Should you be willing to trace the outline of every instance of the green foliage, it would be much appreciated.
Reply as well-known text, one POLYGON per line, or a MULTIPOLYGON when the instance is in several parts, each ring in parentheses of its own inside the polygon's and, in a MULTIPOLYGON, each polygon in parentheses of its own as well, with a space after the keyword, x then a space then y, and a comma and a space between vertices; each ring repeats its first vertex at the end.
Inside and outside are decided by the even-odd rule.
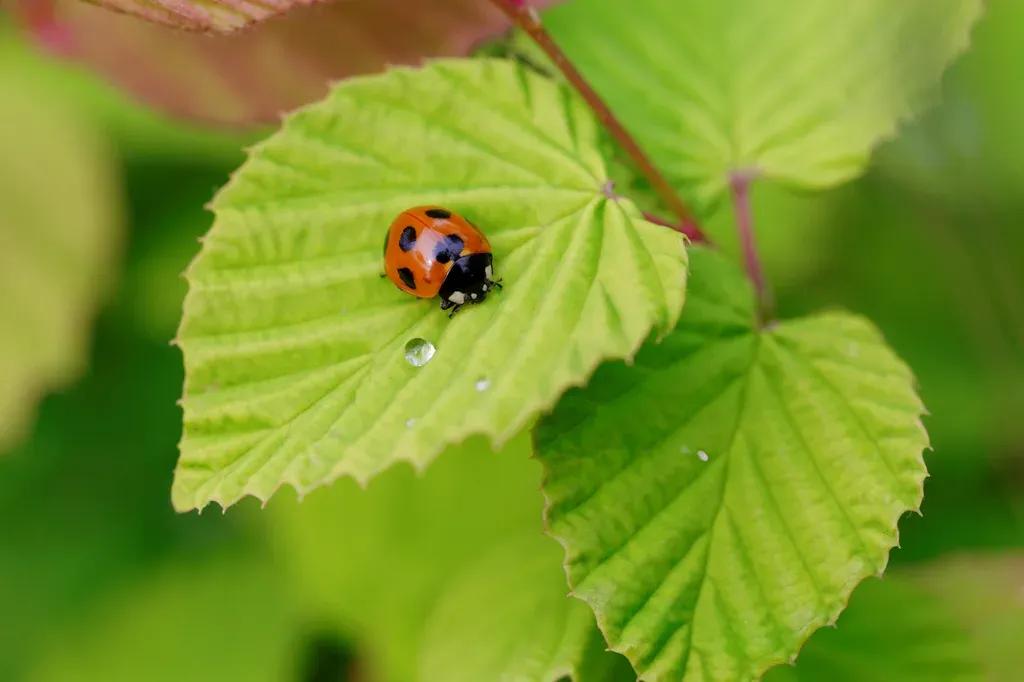
POLYGON ((54 638, 52 649, 26 677, 27 682, 66 682, 70 680, 102 680, 106 682, 180 682, 184 680, 248 680, 254 682, 276 682, 291 678, 295 648, 290 638, 294 628, 287 599, 264 556, 243 553, 170 565, 141 584, 128 586, 106 603, 101 610, 54 638))
POLYGON ((1024 152, 1024 138, 1018 134, 1020 120, 1024 117, 1024 89, 1017 87, 1021 78, 1023 50, 1020 29, 1024 22, 1024 5, 1016 0, 987 0, 984 15, 973 32, 971 50, 950 69, 944 80, 943 105, 928 113, 919 124, 900 136, 897 143, 881 150, 878 163, 886 178, 898 187, 925 195, 928 200, 975 208, 991 207, 994 202, 1005 203, 1017 197, 1016 191, 1024 182, 1024 172, 1020 159, 1024 152))
POLYGON ((445 446, 479 432, 500 443, 515 435, 569 386, 584 382, 601 360, 631 356, 650 332, 671 330, 682 306, 686 258, 681 236, 643 220, 632 203, 607 199, 603 140, 589 111, 565 89, 506 61, 438 61, 419 71, 399 70, 342 84, 324 101, 290 116, 280 131, 259 146, 213 205, 216 221, 188 275, 190 287, 178 340, 186 357, 185 428, 173 493, 177 509, 200 507, 212 500, 227 506, 247 493, 265 499, 284 482, 303 492, 347 474, 363 482, 400 459, 424 468, 445 446), (449 321, 433 301, 416 300, 379 278, 383 235, 394 216, 407 207, 437 202, 478 222, 489 236, 505 290, 449 321), (438 351, 426 367, 412 367, 403 356, 406 343, 415 337, 431 341, 438 351))
POLYGON ((550 531, 566 548, 567 573, 574 593, 591 604, 612 649, 624 653, 647 679, 736 679, 759 675, 767 666, 790 659, 812 630, 837 618, 854 586, 867 575, 881 572, 896 541, 898 517, 920 505, 925 470, 921 454, 927 442, 909 371, 887 348, 876 330, 860 318, 836 312, 756 329, 751 295, 741 273, 715 253, 696 248, 690 252, 694 270, 688 303, 679 327, 661 344, 643 348, 634 367, 607 365, 596 374, 587 389, 567 394, 538 430, 537 448, 548 473, 545 485, 550 531))
MULTIPOLYGON (((32 438, 0 459, 0 516, 5 520, 0 538, 0 599, 7 622, 18 626, 0 628, 0 679, 16 681, 34 659, 48 657, 47 648, 61 646, 61 635, 79 619, 99 618, 100 605, 127 584, 143 583, 150 570, 171 554, 194 556, 196 547, 213 546, 229 551, 238 544, 239 524, 245 516, 177 516, 169 506, 167 492, 176 455, 175 443, 180 431, 180 413, 173 404, 181 386, 180 355, 163 340, 148 343, 105 315, 98 329, 87 376, 70 389, 43 401, 32 438)), ((142 598, 144 587, 131 590, 131 598, 142 598)), ((128 293, 121 286, 116 304, 128 293)))
POLYGON ((935 598, 943 601, 961 624, 968 630, 983 663, 988 679, 1008 682, 1017 678, 1022 668, 1022 654, 1020 645, 1024 638, 1024 553, 1018 548, 1014 550, 981 554, 960 554, 906 570, 906 574, 935 598))
POLYGON ((955 682, 980 681, 984 679, 976 650, 954 613, 941 598, 923 591, 906 580, 887 576, 884 581, 869 580, 856 590, 848 608, 839 619, 835 629, 822 629, 810 639, 792 668, 783 666, 772 669, 764 678, 766 682, 817 682, 823 680, 838 682, 897 681, 906 682, 955 682))
POLYGON ((716 199, 727 189, 731 172, 753 173, 802 187, 823 189, 849 179, 862 172, 873 146, 927 101, 945 66, 967 46, 969 29, 982 11, 982 0, 862 0, 839 8, 830 0, 796 0, 782 4, 771 0, 724 0, 717 2, 680 2, 676 0, 637 0, 630 2, 575 0, 545 12, 545 20, 555 37, 674 183, 702 206, 716 199))
POLYGON ((452 682, 478 682, 482 680, 497 680, 503 682, 554 682, 568 678, 590 682, 635 680, 635 675, 622 657, 606 651, 604 642, 594 623, 593 616, 584 604, 567 596, 556 544, 538 534, 508 542, 464 571, 441 597, 427 624, 422 643, 418 680, 429 682, 441 679, 452 682))
MULTIPOLYGON (((345 83, 259 146, 214 204, 216 223, 189 275, 190 292, 179 337, 188 370, 181 461, 174 493, 179 509, 269 494, 285 482, 304 492, 348 474, 299 503, 277 497, 266 512, 174 517, 165 497, 177 434, 178 353, 164 344, 185 286, 172 284, 206 219, 197 213, 236 152, 236 139, 176 129, 7 42, 0 43, 0 83, 10 82, 14 112, 38 101, 109 130, 127 166, 132 255, 116 302, 104 317, 92 374, 81 385, 44 403, 34 439, 0 462, 0 603, 14 628, 0 629, 0 679, 66 679, 493 680, 610 682, 637 679, 623 651, 648 680, 748 679, 800 653, 795 665, 768 670, 769 680, 927 681, 977 679, 979 652, 992 678, 1012 680, 1021 668, 1020 561, 1010 556, 906 565, 959 546, 1010 545, 1020 538, 1021 328, 1015 273, 1023 266, 1018 197, 1019 11, 1003 0, 975 36, 988 44, 953 75, 951 105, 886 154, 884 168, 842 192, 796 197, 791 188, 824 188, 861 173, 871 148, 928 99, 943 67, 964 45, 983 0, 864 0, 839 10, 826 0, 614 3, 576 0, 549 13, 552 30, 698 209, 720 252, 694 251, 693 291, 679 325, 688 260, 677 235, 643 222, 637 209, 661 209, 570 90, 527 70, 489 60, 443 63, 345 83), (378 278, 383 230, 398 210, 429 201, 466 213, 492 237, 507 290, 449 322, 432 302, 415 301, 378 278), (735 267, 735 216, 709 210, 737 173, 769 176, 752 192, 761 250, 787 321, 758 329, 748 286, 735 267), (920 375, 938 446, 923 517, 901 525, 900 579, 856 585, 885 566, 900 514, 920 504, 925 437, 912 377, 870 324, 848 313, 800 316, 838 302, 870 316, 920 375), (570 600, 554 543, 541 535, 540 463, 548 467, 549 531, 565 545, 570 600), (420 370, 404 363, 402 347, 414 335, 435 342, 439 354, 420 370), (536 434, 541 462, 530 461, 526 429, 551 408, 536 434)), ((119 18, 84 3, 64 8, 72 48, 173 104, 226 122, 279 111, 281 86, 298 102, 324 86, 324 65, 380 63, 382 53, 422 54, 423 39, 463 39, 460 17, 434 22, 438 5, 383 1, 312 8, 219 43, 119 18), (384 32, 336 30, 348 12, 385 13, 384 32), (147 46, 133 60, 115 59, 118 44, 147 46), (405 31, 394 31, 390 2, 407 13, 405 31), (309 22, 330 40, 310 41, 309 22)), ((43 148, 39 167, 12 165, 31 185, 62 177, 70 161, 43 148)), ((0 276, 0 300, 46 302, 48 275, 26 296, 0 276)), ((81 218, 68 207, 47 207, 62 225, 81 218)), ((0 214, 33 193, 29 186, 0 207, 0 214)), ((154 11, 220 6, 205 0, 154 11)), ((488 3, 449 0, 472 11, 488 3)), ((28 261, 9 248, 15 270, 28 261)))
POLYGON ((0 453, 12 446, 27 431, 38 400, 52 389, 63 386, 82 371, 88 349, 89 325, 111 278, 110 268, 116 261, 120 223, 116 172, 108 148, 95 131, 55 105, 55 99, 22 91, 4 69, 0 70, 0 87, 6 94, 0 112, 0 157, 3 161, 0 189, 0 330, 0 453))
POLYGON ((276 551, 297 588, 297 596, 312 621, 325 623, 341 636, 353 640, 366 668, 383 680, 413 680, 423 628, 438 599, 455 574, 510 538, 541 531, 542 499, 539 490, 540 466, 529 458, 528 438, 518 437, 498 453, 492 453, 481 437, 449 450, 421 476, 406 466, 396 466, 374 479, 365 491, 350 479, 341 479, 328 489, 317 490, 298 504, 286 494, 272 500, 267 509, 276 551))

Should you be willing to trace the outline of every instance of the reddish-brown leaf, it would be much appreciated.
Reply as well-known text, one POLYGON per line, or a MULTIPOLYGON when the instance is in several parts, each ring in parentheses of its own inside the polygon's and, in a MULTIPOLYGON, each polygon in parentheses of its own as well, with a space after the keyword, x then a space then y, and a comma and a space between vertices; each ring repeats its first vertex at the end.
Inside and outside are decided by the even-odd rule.
POLYGON ((313 0, 265 0, 231 3, 238 13, 199 13, 200 8, 227 7, 224 3, 117 0, 103 1, 151 20, 197 29, 222 30, 221 22, 246 16, 253 21, 271 17, 242 31, 222 36, 177 30, 74 0, 58 0, 52 21, 40 21, 31 9, 45 0, 25 0, 22 13, 36 18, 27 25, 41 43, 97 70, 150 105, 182 117, 223 124, 249 124, 275 120, 279 114, 323 96, 331 80, 382 70, 387 64, 414 64, 426 57, 464 55, 485 38, 498 34, 509 25, 487 0, 345 0, 322 4, 313 0), (61 45, 54 45, 53 35, 61 36, 61 45))

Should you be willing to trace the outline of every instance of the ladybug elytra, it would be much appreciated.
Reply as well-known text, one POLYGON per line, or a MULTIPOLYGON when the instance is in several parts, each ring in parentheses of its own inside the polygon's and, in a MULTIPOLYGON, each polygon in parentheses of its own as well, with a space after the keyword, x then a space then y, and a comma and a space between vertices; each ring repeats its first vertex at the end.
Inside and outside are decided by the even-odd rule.
POLYGON ((441 310, 451 310, 449 317, 453 316, 463 305, 481 303, 495 287, 501 288, 500 281, 493 280, 492 252, 488 241, 478 228, 461 216, 439 206, 420 206, 405 210, 395 218, 388 231, 384 246, 385 274, 399 289, 420 298, 440 297, 441 310))

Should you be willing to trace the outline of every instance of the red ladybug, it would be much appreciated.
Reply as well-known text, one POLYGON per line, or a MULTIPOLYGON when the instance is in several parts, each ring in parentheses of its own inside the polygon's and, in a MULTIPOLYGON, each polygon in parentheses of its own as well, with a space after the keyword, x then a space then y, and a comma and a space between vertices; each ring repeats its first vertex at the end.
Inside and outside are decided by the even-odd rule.
POLYGON ((392 222, 386 237, 384 247, 385 274, 399 289, 421 298, 440 296, 441 310, 451 309, 449 317, 453 316, 463 305, 482 302, 495 287, 501 288, 500 281, 493 280, 491 247, 485 236, 468 220, 446 209, 435 206, 420 206, 405 210, 392 222))

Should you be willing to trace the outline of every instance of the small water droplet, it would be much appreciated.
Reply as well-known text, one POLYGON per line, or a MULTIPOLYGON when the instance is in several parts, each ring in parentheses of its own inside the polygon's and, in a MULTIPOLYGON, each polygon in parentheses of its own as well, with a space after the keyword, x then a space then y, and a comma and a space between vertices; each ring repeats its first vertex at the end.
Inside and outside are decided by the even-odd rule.
POLYGON ((688 455, 692 453, 692 451, 690 447, 686 445, 684 445, 680 447, 680 452, 685 455, 688 455))
POLYGON ((491 381, 485 377, 482 377, 475 382, 475 389, 480 392, 486 391, 490 387, 491 381))
POLYGON ((405 424, 406 428, 411 428, 415 425, 416 421, 416 419, 414 418, 410 418, 406 420, 405 424))
POLYGON ((418 337, 409 340, 406 344, 404 353, 407 361, 412 365, 416 367, 422 367, 430 361, 436 352, 435 346, 427 340, 418 337))
POLYGON ((699 450, 697 453, 698 458, 702 461, 706 462, 709 461, 709 455, 703 450, 699 450))

